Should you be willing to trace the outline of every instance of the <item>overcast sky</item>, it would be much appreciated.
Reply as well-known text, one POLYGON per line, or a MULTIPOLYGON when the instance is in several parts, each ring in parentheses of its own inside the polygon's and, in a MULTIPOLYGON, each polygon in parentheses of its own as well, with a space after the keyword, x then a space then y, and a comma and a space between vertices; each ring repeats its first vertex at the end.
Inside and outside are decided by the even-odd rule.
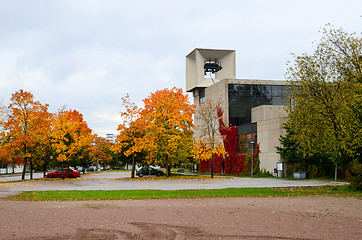
POLYGON ((62 106, 80 111, 94 132, 103 136, 107 133, 117 133, 116 128, 120 121, 119 113, 122 109, 120 98, 129 93, 132 100, 139 104, 152 92, 160 89, 176 87, 185 89, 185 56, 195 48, 236 49, 237 78, 283 80, 287 61, 292 59, 290 53, 312 53, 312 42, 320 39, 321 35, 318 31, 329 23, 350 33, 362 31, 362 0, 225 0, 213 1, 185 0, 181 1, 165 0, 128 1, 124 0, 0 0, 0 103, 7 106, 12 93, 21 89, 32 92, 36 100, 50 105, 50 111, 55 112, 62 106))

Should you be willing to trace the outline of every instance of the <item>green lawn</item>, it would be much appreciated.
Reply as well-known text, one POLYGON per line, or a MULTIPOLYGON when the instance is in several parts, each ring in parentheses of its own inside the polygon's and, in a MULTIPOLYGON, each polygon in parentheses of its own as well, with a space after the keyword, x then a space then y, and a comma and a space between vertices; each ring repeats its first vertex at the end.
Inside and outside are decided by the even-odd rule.
POLYGON ((40 191, 24 192, 24 193, 6 198, 6 200, 19 201, 56 201, 101 200, 134 199, 159 199, 182 198, 200 198, 223 197, 275 197, 298 196, 316 195, 337 196, 348 196, 360 198, 362 197, 362 191, 354 191, 349 188, 349 186, 324 186, 322 187, 285 188, 233 188, 209 190, 177 190, 173 191, 153 190, 124 190, 102 191, 40 191))

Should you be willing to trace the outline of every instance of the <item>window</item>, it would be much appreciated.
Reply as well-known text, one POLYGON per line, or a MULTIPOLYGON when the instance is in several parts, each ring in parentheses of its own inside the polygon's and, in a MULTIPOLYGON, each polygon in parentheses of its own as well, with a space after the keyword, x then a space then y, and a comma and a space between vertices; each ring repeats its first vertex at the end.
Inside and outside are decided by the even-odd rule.
POLYGON ((201 104, 205 102, 205 89, 203 88, 201 89, 199 89, 199 103, 201 104))
MULTIPOLYGON (((229 116, 229 123, 234 126, 237 126, 249 123, 251 122, 251 108, 256 107, 262 105, 282 105, 288 103, 286 96, 290 90, 288 86, 278 85, 269 85, 247 84, 229 84, 228 89, 229 116)), ((201 100, 201 93, 200 98, 201 100)))

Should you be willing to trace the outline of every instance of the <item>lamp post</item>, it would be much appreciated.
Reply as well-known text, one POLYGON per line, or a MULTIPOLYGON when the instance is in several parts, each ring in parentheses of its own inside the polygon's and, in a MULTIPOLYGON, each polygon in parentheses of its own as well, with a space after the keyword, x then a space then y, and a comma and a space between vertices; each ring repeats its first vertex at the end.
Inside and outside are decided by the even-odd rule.
POLYGON ((253 177, 253 145, 255 142, 254 141, 250 141, 251 147, 252 148, 251 155, 251 177, 253 177))

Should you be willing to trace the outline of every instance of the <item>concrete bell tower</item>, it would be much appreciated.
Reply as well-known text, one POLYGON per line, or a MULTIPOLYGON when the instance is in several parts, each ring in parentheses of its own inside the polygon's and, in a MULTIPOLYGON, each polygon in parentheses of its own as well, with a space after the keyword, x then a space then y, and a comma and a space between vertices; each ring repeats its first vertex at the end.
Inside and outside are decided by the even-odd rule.
POLYGON ((221 80, 226 79, 235 79, 236 77, 235 50, 227 50, 205 49, 196 48, 190 53, 186 57, 186 92, 192 92, 199 88, 206 88, 221 80), (214 79, 207 77, 206 72, 206 71, 210 70, 214 74, 214 79), (208 67, 215 67, 215 69, 209 70, 208 67))

